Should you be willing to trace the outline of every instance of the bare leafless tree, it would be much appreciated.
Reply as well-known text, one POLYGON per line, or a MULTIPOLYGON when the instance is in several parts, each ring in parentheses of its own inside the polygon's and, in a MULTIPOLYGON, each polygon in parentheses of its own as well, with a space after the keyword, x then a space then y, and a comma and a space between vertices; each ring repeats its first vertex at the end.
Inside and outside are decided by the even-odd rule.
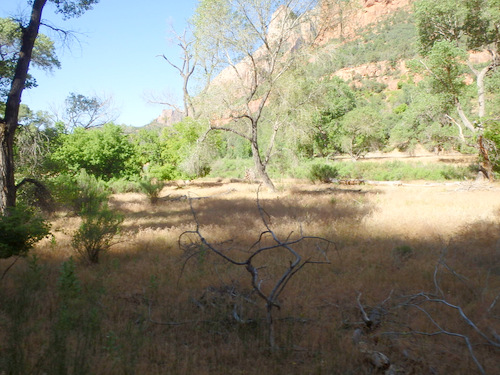
MULTIPOLYGON (((182 34, 178 34, 172 26, 171 32, 173 36, 172 41, 174 41, 181 50, 181 63, 177 64, 165 54, 160 55, 168 64, 178 72, 183 81, 183 112, 186 116, 195 117, 195 110, 192 97, 189 92, 189 84, 192 77, 198 64, 198 61, 193 49, 194 39, 191 32, 186 28, 182 34)), ((163 102, 160 104, 165 104, 178 110, 174 103, 163 102)))
POLYGON ((257 207, 265 229, 260 234, 255 242, 247 248, 239 251, 228 251, 220 245, 213 245, 203 234, 198 216, 193 206, 193 199, 190 199, 190 205, 196 228, 191 231, 184 232, 179 239, 180 248, 193 252, 193 234, 201 248, 208 249, 222 259, 235 266, 243 267, 248 273, 252 287, 257 294, 265 303, 269 345, 272 350, 277 349, 273 316, 273 312, 280 307, 279 298, 293 277, 308 264, 330 264, 327 254, 329 247, 336 245, 331 241, 320 237, 306 236, 301 233, 297 236, 293 236, 293 231, 285 238, 280 238, 272 229, 270 223, 270 216, 266 213, 257 195, 257 207), (273 261, 280 264, 279 270, 272 271, 264 259, 263 255, 274 257, 273 261), (308 249, 301 251, 297 250, 298 245, 302 248, 306 245, 308 249))

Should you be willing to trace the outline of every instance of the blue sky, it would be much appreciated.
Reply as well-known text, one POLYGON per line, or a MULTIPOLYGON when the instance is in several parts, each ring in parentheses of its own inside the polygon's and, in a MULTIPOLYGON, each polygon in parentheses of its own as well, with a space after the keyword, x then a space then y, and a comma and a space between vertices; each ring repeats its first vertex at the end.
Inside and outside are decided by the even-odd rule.
MULTIPOLYGON (((198 0, 101 0, 93 9, 79 18, 65 21, 58 15, 54 14, 52 5, 47 5, 42 18, 57 27, 78 32, 78 42, 72 42, 68 48, 57 42, 57 53, 63 67, 50 73, 31 70, 38 82, 39 87, 24 91, 22 101, 35 111, 62 107, 67 96, 72 92, 89 96, 111 96, 116 107, 119 117, 116 122, 120 124, 139 126, 145 125, 158 116, 166 106, 148 103, 147 98, 151 92, 161 96, 169 95, 176 97, 181 101, 181 80, 177 72, 157 55, 164 54, 173 60, 180 56, 180 50, 174 43, 169 42, 171 25, 180 33, 185 29, 187 19, 191 17, 197 5, 198 0)), ((1 0, 0 5, 0 17, 16 16, 22 12, 29 14, 28 0, 1 0)), ((41 32, 57 39, 48 29, 42 27, 41 32)))

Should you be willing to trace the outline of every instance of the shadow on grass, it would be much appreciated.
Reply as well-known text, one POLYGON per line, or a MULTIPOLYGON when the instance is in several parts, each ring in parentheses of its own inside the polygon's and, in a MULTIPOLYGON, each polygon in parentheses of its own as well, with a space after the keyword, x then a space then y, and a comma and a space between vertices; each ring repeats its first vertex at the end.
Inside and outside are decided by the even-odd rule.
MULTIPOLYGON (((437 282, 443 298, 463 307, 467 315, 491 338, 490 329, 500 333, 500 227, 498 220, 476 221, 458 229, 452 240, 406 238, 392 234, 368 233, 355 224, 373 210, 372 202, 362 200, 374 191, 339 191, 326 188, 320 191, 298 191, 286 197, 266 198, 259 201, 275 224, 305 221, 321 226, 341 220, 352 227, 352 231, 336 234, 343 243, 340 257, 332 256, 332 264, 304 268, 290 283, 281 301, 283 307, 276 316, 279 351, 271 353, 266 348, 266 328, 262 321, 262 308, 254 305, 245 290, 245 272, 214 262, 215 256, 202 253, 186 266, 181 282, 176 283, 182 264, 178 253, 170 252, 154 241, 143 251, 110 253, 95 267, 78 268, 73 277, 78 293, 70 294, 72 284, 62 283, 61 268, 48 264, 44 259, 22 260, 12 270, 0 289, 0 337, 4 343, 0 351, 0 373, 55 373, 57 369, 77 368, 83 359, 89 365, 79 373, 163 373, 167 367, 169 373, 211 373, 307 374, 316 373, 361 374, 377 373, 364 354, 373 349, 387 356, 394 366, 394 373, 439 374, 469 374, 478 372, 462 339, 448 335, 418 336, 411 334, 418 330, 436 331, 425 313, 400 298, 422 292, 435 292, 437 282), (369 315, 382 305, 380 321, 375 328, 363 326, 357 297, 369 315), (246 307, 241 317, 253 319, 253 324, 243 324, 234 320, 235 305, 246 307), (360 326, 363 331, 364 353, 353 342, 353 334, 360 326)), ((226 227, 228 238, 259 234, 262 224, 255 198, 233 199, 229 196, 192 201, 203 229, 210 233, 226 227)), ((490 374, 500 367, 498 350, 490 346, 450 307, 435 303, 419 305, 450 332, 467 335, 470 339, 476 356, 490 374)), ((152 227, 163 228, 176 224, 193 230, 194 223, 188 201, 177 201, 125 213, 130 222, 141 220, 152 227)), ((0 260, 0 271, 8 264, 8 260, 0 260)))
MULTIPOLYGON (((233 190, 209 196, 194 195, 189 199, 190 192, 186 189, 186 194, 173 193, 166 196, 154 205, 136 199, 133 203, 142 203, 141 207, 127 204, 130 202, 115 202, 115 207, 124 214, 126 219, 124 229, 130 231, 135 231, 145 228, 162 229, 186 225, 186 230, 195 226, 195 221, 191 210, 190 201, 201 226, 230 227, 240 228, 246 231, 254 229, 259 233, 262 226, 262 219, 259 212, 258 203, 262 207, 273 223, 278 225, 282 222, 290 223, 333 222, 338 220, 359 221, 373 210, 373 206, 366 200, 360 202, 360 197, 381 193, 374 190, 367 191, 362 189, 338 188, 327 187, 312 191, 304 190, 294 190, 292 194, 284 197, 258 198, 256 193, 255 198, 239 197, 233 197, 233 190)), ((221 186, 223 183, 198 183, 199 187, 221 186)))

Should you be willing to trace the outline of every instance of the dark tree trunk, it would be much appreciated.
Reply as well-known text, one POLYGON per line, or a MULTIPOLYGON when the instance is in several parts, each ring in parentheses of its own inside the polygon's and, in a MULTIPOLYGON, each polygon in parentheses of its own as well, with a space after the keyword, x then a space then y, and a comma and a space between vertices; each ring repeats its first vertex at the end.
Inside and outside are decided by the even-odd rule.
POLYGON ((27 27, 22 29, 22 38, 20 51, 13 80, 11 86, 7 99, 5 113, 5 117, 0 123, 0 214, 5 214, 7 208, 15 206, 16 200, 16 189, 14 175, 13 148, 15 131, 18 127, 19 108, 21 103, 21 97, 24 90, 35 41, 38 35, 42 12, 47 0, 34 0, 32 10, 30 21, 27 27))
POLYGON ((15 205, 16 197, 16 190, 14 176, 13 153, 13 143, 14 133, 7 130, 6 123, 1 123, 0 140, 0 184, 1 188, 0 195, 0 213, 2 216, 5 212, 7 207, 11 207, 15 205))
POLYGON ((484 140, 481 134, 478 138, 478 143, 480 158, 480 164, 479 168, 484 178, 492 182, 494 181, 494 177, 493 164, 489 157, 488 151, 484 144, 484 140))

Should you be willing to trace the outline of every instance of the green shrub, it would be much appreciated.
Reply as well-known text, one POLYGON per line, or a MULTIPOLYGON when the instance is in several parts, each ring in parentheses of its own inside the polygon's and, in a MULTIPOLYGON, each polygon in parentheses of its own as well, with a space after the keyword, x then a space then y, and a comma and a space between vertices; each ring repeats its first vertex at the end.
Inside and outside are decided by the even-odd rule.
POLYGON ((49 224, 34 210, 18 204, 18 206, 9 208, 7 215, 0 217, 0 258, 6 258, 18 255, 25 256, 35 243, 48 236, 50 228, 49 224))
POLYGON ((311 181, 320 181, 325 183, 327 182, 331 182, 331 180, 337 178, 339 174, 338 169, 334 166, 326 164, 314 164, 311 168, 309 177, 311 181))
POLYGON ((82 222, 79 228, 73 236, 72 245, 78 254, 92 263, 98 263, 100 253, 110 248, 112 239, 119 231, 120 225, 123 220, 122 216, 109 209, 108 204, 108 199, 111 193, 105 182, 89 174, 83 169, 77 177, 65 176, 59 176, 56 184, 56 188, 58 197, 64 204, 68 206, 78 215, 82 217, 82 222))
POLYGON ((89 174, 85 170, 81 170, 77 176, 61 175, 52 180, 52 188, 53 194, 58 202, 76 213, 83 215, 98 211, 102 204, 107 201, 111 192, 105 182, 89 174))
POLYGON ((236 178, 244 178, 245 170, 253 167, 253 162, 251 158, 245 159, 236 159, 224 158, 215 161, 212 167, 209 177, 236 178))
POLYGON ((185 177, 177 168, 176 166, 169 164, 164 165, 153 165, 149 168, 148 173, 149 174, 157 179, 167 181, 179 179, 185 177))
POLYGON ((111 247, 113 238, 118 234, 123 218, 119 213, 109 210, 106 205, 98 211, 92 214, 83 216, 81 225, 73 236, 71 244, 76 251, 82 258, 87 260, 91 263, 99 263, 99 256, 102 252, 106 251, 111 247))
POLYGON ((140 189, 143 193, 147 195, 149 199, 151 204, 156 204, 158 200, 161 191, 165 185, 164 183, 154 178, 150 178, 144 177, 139 183, 140 189))
POLYGON ((131 179, 127 178, 120 178, 118 179, 112 179, 106 183, 106 184, 112 192, 116 194, 120 193, 139 192, 140 190, 140 180, 135 178, 131 179))

